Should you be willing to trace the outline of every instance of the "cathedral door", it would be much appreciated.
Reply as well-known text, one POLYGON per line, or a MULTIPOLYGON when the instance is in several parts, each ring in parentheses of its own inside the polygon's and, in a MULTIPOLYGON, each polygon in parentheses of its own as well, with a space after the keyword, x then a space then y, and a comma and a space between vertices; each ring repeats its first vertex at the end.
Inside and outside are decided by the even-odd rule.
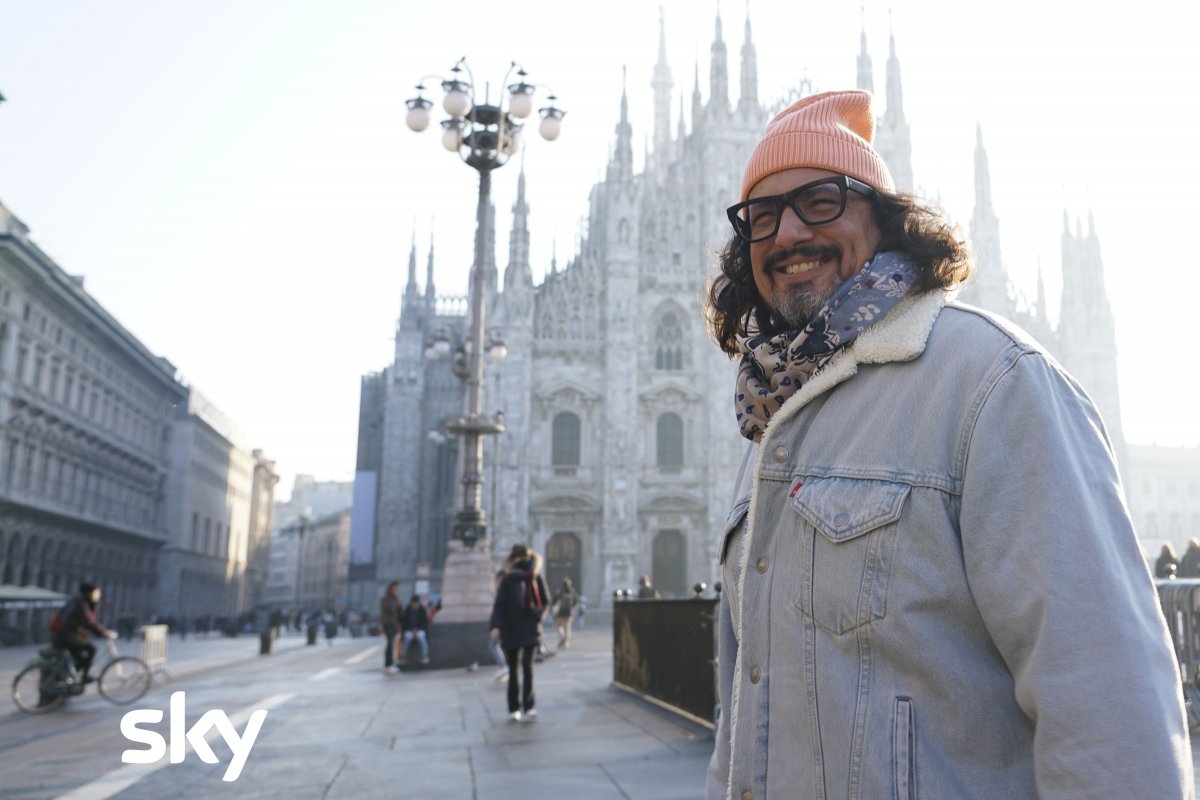
POLYGON ((682 532, 674 529, 667 529, 660 532, 654 537, 652 555, 652 571, 651 578, 653 585, 663 597, 680 597, 688 595, 686 541, 682 532))
POLYGON ((546 550, 545 578, 552 594, 557 592, 561 586, 564 577, 570 577, 578 593, 583 595, 581 568, 581 544, 577 535, 569 532, 556 532, 549 540, 546 550))

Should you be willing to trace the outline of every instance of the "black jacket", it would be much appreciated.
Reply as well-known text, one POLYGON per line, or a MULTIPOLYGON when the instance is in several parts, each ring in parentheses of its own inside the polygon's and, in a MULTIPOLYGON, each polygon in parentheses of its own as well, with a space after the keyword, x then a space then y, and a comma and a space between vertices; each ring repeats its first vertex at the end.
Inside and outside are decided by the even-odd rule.
POLYGON ((501 646, 507 649, 540 645, 542 631, 542 619, 550 602, 549 590, 543 576, 539 573, 514 569, 505 575, 498 586, 489 628, 500 630, 501 646))
POLYGON ((418 630, 427 630, 429 622, 428 613, 424 605, 418 605, 415 609, 410 605, 405 605, 399 615, 399 620, 401 631, 418 630))

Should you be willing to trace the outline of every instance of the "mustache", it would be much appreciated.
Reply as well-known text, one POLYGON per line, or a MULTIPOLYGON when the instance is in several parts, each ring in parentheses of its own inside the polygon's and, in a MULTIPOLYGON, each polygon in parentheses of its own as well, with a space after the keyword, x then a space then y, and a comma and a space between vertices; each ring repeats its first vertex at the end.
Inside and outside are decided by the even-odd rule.
POLYGON ((807 260, 828 260, 839 259, 842 253, 841 248, 831 244, 826 245, 802 245, 772 254, 764 263, 764 269, 771 270, 788 260, 798 257, 807 260))

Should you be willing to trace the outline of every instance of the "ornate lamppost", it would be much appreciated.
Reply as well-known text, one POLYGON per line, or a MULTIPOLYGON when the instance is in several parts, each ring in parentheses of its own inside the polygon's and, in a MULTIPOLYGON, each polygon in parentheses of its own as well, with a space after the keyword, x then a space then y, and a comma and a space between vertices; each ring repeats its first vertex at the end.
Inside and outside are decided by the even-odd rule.
MULTIPOLYGON (((439 79, 445 94, 442 107, 451 117, 441 123, 443 146, 479 173, 479 185, 474 256, 469 292, 470 320, 465 352, 467 403, 466 415, 449 423, 444 431, 464 437, 463 505, 456 518, 454 535, 469 547, 487 536, 486 518, 481 506, 482 436, 504 432, 503 424, 482 412, 483 360, 485 352, 495 359, 498 345, 485 341, 484 270, 491 173, 519 152, 523 144, 522 122, 533 111, 533 97, 538 87, 526 82, 527 72, 514 61, 505 76, 506 87, 494 106, 486 94, 482 103, 477 101, 473 77, 464 57, 453 66, 450 79, 439 79), (516 83, 507 83, 515 71, 516 83)), ((558 138, 565 112, 555 106, 556 97, 552 93, 547 96, 548 105, 540 109, 539 133, 550 142, 558 138)), ((408 102, 407 125, 417 133, 429 127, 431 102, 420 94, 408 102)), ((426 91, 423 83, 429 76, 416 86, 419 93, 426 91)))
MULTIPOLYGON (((443 146, 480 174, 473 263, 469 284, 469 325, 465 344, 455 353, 454 370, 466 383, 466 415, 449 420, 442 431, 463 438, 462 506, 456 513, 450 554, 444 571, 443 595, 451 594, 452 559, 458 552, 480 550, 474 571, 486 574, 489 593, 491 573, 486 516, 482 507, 483 437, 504 432, 503 417, 499 414, 493 417, 482 412, 484 354, 495 360, 507 353, 503 342, 495 334, 485 337, 485 256, 492 171, 506 164, 523 146, 523 122, 534 110, 534 95, 540 87, 526 81, 527 72, 514 61, 506 73, 498 101, 491 102, 489 87, 485 86, 482 102, 476 93, 474 78, 464 56, 451 68, 451 77, 427 76, 416 87, 419 95, 407 101, 407 126, 418 133, 429 127, 433 102, 423 96, 426 80, 437 79, 445 93, 442 105, 449 118, 441 122, 443 146)), ((539 109, 539 134, 549 142, 558 138, 565 112, 555 106, 556 96, 547 88, 547 105, 539 109)), ((435 359, 451 352, 448 337, 435 338, 425 355, 435 359)), ((451 619, 455 616, 448 596, 446 609, 439 618, 451 619)), ((468 611, 464 621, 474 616, 468 611)))

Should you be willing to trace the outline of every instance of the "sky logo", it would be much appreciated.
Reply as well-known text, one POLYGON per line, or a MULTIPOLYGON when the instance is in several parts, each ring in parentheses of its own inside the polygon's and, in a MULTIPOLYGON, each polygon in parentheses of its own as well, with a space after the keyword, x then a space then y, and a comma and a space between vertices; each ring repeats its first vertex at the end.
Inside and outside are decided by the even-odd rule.
POLYGON ((257 709, 252 712, 240 736, 229 717, 221 710, 209 710, 189 728, 185 730, 185 692, 179 691, 171 694, 169 708, 169 743, 158 732, 139 727, 144 724, 155 724, 162 721, 164 714, 161 709, 137 709, 127 712, 122 718, 120 728, 126 739, 132 742, 147 745, 146 749, 127 749, 122 752, 122 762, 128 764, 149 764, 157 762, 169 754, 169 763, 176 764, 184 761, 187 745, 191 747, 203 762, 214 764, 221 763, 206 740, 213 727, 224 738, 233 754, 222 780, 230 783, 239 777, 268 713, 267 709, 257 709))

